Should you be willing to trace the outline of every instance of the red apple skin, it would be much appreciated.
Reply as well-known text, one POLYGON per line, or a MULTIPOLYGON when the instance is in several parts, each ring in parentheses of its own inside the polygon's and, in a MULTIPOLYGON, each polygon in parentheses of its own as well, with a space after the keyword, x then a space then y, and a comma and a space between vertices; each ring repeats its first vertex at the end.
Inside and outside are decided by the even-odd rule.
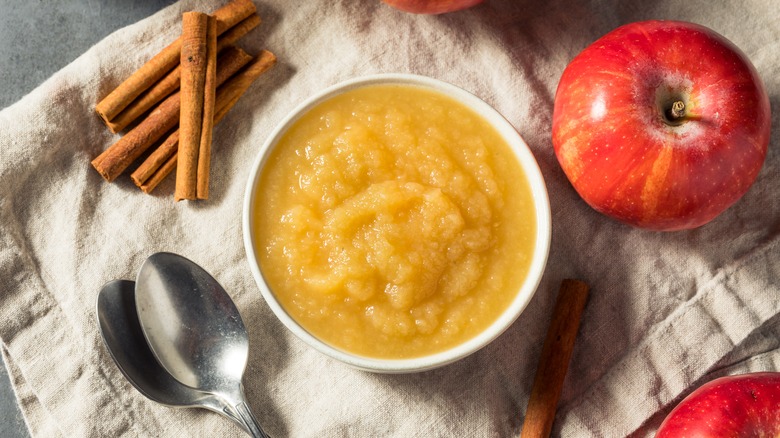
POLYGON ((483 0, 382 0, 387 4, 402 11, 419 14, 439 14, 452 12, 469 8, 483 2, 483 0))
POLYGON ((656 434, 656 438, 774 437, 780 436, 780 372, 764 372, 722 377, 711 381, 698 388, 676 406, 665 419, 656 434))
POLYGON ((744 54, 730 41, 708 28, 691 23, 672 21, 643 21, 619 27, 591 44, 572 60, 563 73, 556 92, 553 117, 552 140, 556 155, 564 172, 580 196, 597 211, 633 226, 664 231, 690 229, 706 224, 742 197, 757 177, 766 155, 770 132, 770 107, 766 90, 756 70, 744 54), (680 100, 686 105, 684 118, 677 126, 664 115, 674 100, 680 100))

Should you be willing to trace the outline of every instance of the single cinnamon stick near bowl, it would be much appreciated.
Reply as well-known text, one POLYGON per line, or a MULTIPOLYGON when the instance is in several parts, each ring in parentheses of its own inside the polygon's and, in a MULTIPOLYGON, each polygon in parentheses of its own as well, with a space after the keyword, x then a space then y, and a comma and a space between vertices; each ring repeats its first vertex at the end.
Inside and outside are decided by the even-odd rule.
MULTIPOLYGON (((117 133, 123 130, 152 107, 178 89, 180 85, 181 65, 177 65, 161 79, 142 93, 125 108, 112 120, 103 120, 113 133, 117 133)), ((221 52, 225 48, 231 46, 261 23, 259 15, 255 13, 229 29, 223 34, 219 36, 217 43, 217 53, 221 52)))
MULTIPOLYGON (((148 89, 176 66, 179 61, 181 46, 181 39, 180 37, 156 55, 124 81, 95 106, 95 110, 102 119, 107 123, 114 119, 124 109, 129 105, 142 93, 148 89)), ((234 0, 212 13, 217 18, 217 35, 221 34, 256 12, 256 8, 251 0, 234 0)))
MULTIPOLYGON (((108 181, 112 181, 123 172, 142 154, 153 144, 174 127, 179 121, 180 104, 179 93, 177 92, 168 97, 153 110, 144 120, 95 158, 92 162, 93 167, 108 181)), ((250 61, 252 57, 242 50, 235 46, 225 50, 218 60, 217 67, 217 87, 223 83, 250 61)))
POLYGON ((566 279, 562 283, 541 355, 531 393, 521 434, 523 438, 549 437, 552 428, 558 403, 574 346, 575 339, 579 328, 581 316, 589 293, 589 286, 580 280, 566 279))
POLYGON ((197 198, 197 182, 198 160, 202 142, 210 142, 210 133, 210 126, 213 121, 213 102, 214 91, 205 89, 207 83, 213 88, 215 84, 207 79, 208 64, 211 58, 209 51, 211 44, 209 40, 215 38, 216 22, 207 15, 196 11, 183 14, 182 27, 181 71, 181 87, 180 91, 181 107, 179 127, 179 145, 175 194, 175 200, 193 200, 197 198))
MULTIPOLYGON (((214 120, 215 125, 220 122, 255 80, 277 62, 274 54, 268 51, 262 51, 251 63, 219 87, 217 91, 214 120)), ((144 193, 151 193, 176 166, 177 158, 179 131, 177 130, 168 136, 164 142, 131 174, 131 179, 144 193)))

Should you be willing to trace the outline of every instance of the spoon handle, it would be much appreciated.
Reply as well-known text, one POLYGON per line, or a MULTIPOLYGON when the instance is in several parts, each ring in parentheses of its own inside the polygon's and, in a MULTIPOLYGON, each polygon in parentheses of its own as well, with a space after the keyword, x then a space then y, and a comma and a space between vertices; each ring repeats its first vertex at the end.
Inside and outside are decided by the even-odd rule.
POLYGON ((235 409, 243 421, 246 425, 249 432, 252 437, 257 438, 271 438, 263 430, 248 407, 245 402, 242 401, 235 405, 235 409))
POLYGON ((223 403, 220 410, 218 412, 226 417, 232 421, 240 427, 246 433, 252 435, 246 423, 242 417, 238 414, 236 410, 231 404, 223 403))

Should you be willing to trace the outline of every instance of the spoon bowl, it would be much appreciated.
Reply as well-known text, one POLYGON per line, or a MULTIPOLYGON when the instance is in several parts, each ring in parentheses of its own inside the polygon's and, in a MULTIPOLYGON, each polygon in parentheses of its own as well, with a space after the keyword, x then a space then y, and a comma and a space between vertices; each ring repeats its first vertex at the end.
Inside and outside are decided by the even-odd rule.
POLYGON ((213 395, 184 385, 175 379, 157 362, 144 337, 137 315, 135 300, 135 282, 126 280, 115 280, 104 285, 98 294, 97 307, 97 314, 100 332, 108 351, 121 372, 138 391, 151 400, 170 407, 189 408, 204 408, 226 416, 247 431, 245 425, 224 401, 213 395))
POLYGON ((267 437, 249 409, 244 396, 242 378, 248 357, 248 335, 238 310, 228 294, 211 275, 195 263, 179 255, 163 252, 154 254, 147 259, 140 268, 135 284, 135 298, 139 322, 149 347, 159 363, 172 377, 188 387, 216 395, 230 405, 243 421, 252 436, 267 437))

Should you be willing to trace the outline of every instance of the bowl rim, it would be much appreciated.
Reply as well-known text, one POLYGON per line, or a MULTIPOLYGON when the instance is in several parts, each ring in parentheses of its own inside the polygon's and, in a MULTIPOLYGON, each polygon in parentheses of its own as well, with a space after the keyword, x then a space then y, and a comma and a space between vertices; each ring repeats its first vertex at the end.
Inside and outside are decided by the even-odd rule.
POLYGON ((301 102, 278 123, 262 145, 252 165, 245 191, 242 215, 243 242, 251 272, 264 300, 284 326, 310 347, 329 357, 361 370, 383 373, 406 373, 423 371, 437 368, 467 357, 489 344, 513 324, 531 301, 540 283, 546 267, 551 241, 551 216, 549 199, 544 179, 538 164, 531 150, 511 123, 490 105, 475 95, 451 83, 425 76, 403 73, 382 73, 355 77, 327 87, 301 102), (439 92, 464 104, 486 120, 501 135, 512 150, 525 174, 529 183, 536 213, 537 228, 534 250, 530 267, 517 295, 497 319, 481 332, 472 338, 447 350, 425 356, 405 359, 387 359, 367 357, 343 351, 320 340, 297 323, 284 309, 274 296, 261 271, 259 261, 255 255, 254 234, 252 227, 255 195, 255 190, 268 157, 284 133, 304 114, 320 103, 339 94, 361 87, 382 84, 396 84, 417 86, 439 92))

